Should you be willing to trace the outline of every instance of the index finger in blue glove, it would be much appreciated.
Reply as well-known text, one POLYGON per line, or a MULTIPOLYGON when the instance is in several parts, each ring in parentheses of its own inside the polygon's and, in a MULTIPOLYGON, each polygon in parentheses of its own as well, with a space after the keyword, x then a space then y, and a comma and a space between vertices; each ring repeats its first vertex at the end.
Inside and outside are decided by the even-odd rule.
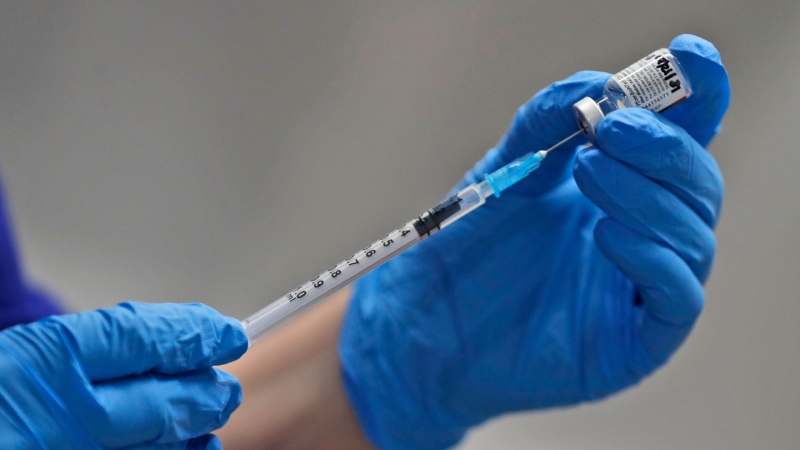
POLYGON ((728 75, 721 61, 720 55, 716 48, 709 42, 696 36, 685 34, 675 38, 670 45, 670 50, 678 59, 691 84, 693 93, 690 97, 664 112, 664 116, 683 128, 696 140, 705 147, 719 131, 722 119, 729 105, 730 99, 730 87, 728 75))
POLYGON ((614 112, 602 120, 597 130, 597 145, 603 152, 624 163, 670 190, 690 206, 702 219, 708 225, 713 227, 717 222, 722 203, 724 184, 718 165, 712 156, 684 130, 661 115, 640 108, 632 108, 614 112))
MULTIPOLYGON (((585 97, 599 98, 602 94, 603 86, 611 75, 600 72, 584 71, 579 72, 540 91, 524 105, 519 108, 509 129, 498 145, 487 154, 465 178, 464 184, 483 181, 483 174, 492 172, 514 160, 528 153, 546 149, 577 131, 578 127, 573 114, 572 105, 585 97)), ((535 177, 528 177, 509 189, 509 193, 513 191, 532 193, 544 192, 567 176, 568 163, 573 158, 573 152, 563 151, 551 153, 542 163, 535 177)), ((565 145, 576 146, 587 141, 581 134, 565 145)))
POLYGON ((205 368, 235 360, 246 351, 248 341, 243 329, 237 320, 223 316, 211 308, 201 304, 149 304, 131 302, 95 312, 52 317, 33 324, 41 335, 40 345, 61 345, 62 339, 48 339, 48 334, 56 328, 71 345, 70 350, 78 360, 86 375, 91 381, 100 381, 152 371, 169 374, 205 368), (61 326, 52 328, 53 321, 61 326))

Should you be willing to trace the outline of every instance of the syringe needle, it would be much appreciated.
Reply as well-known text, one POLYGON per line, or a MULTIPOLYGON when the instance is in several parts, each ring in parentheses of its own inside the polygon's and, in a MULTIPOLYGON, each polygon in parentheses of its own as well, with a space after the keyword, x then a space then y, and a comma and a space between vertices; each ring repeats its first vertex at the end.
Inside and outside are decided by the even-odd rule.
POLYGON ((567 137, 552 146, 546 150, 542 150, 542 152, 546 155, 549 151, 553 150, 558 147, 575 137, 583 132, 583 131, 584 130, 580 129, 579 130, 567 137))

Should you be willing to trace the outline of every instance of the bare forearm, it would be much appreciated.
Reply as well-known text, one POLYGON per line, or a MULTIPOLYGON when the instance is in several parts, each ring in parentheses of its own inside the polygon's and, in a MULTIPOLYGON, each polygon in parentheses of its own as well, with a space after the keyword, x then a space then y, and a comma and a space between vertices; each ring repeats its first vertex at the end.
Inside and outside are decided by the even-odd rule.
POLYGON ((343 290, 321 305, 262 339, 239 360, 222 368, 238 377, 243 387, 243 403, 231 417, 227 425, 217 432, 226 449, 280 448, 285 449, 371 449, 363 434, 344 392, 336 344, 343 314, 349 298, 349 290, 343 290))

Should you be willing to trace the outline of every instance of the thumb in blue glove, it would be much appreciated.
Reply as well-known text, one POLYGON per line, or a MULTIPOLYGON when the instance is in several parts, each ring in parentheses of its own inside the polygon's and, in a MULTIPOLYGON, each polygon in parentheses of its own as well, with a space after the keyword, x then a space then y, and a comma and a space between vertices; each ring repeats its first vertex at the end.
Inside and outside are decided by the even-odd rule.
MULTIPOLYGON (((664 364, 688 335, 704 303, 702 284, 709 275, 715 247, 712 229, 720 212, 723 184, 718 167, 705 147, 717 132, 730 95, 727 75, 715 47, 700 38, 683 34, 669 45, 692 83, 694 95, 660 115, 634 108, 610 113, 597 128, 597 146, 575 152, 579 139, 573 141, 572 152, 565 148, 550 153, 538 171, 456 223, 383 265, 357 283, 338 344, 347 393, 368 437, 381 448, 440 448, 455 444, 471 426, 506 412, 568 405, 598 399, 631 386, 664 364)), ((465 177, 457 189, 531 151, 548 148, 577 129, 571 106, 584 97, 599 98, 609 74, 583 71, 540 92, 518 112, 506 136, 465 177)))
POLYGON ((189 305, 125 303, 109 309, 54 317, 0 331, 0 443, 3 448, 60 448, 64 449, 131 448, 181 449, 188 448, 220 448, 219 441, 208 433, 222 426, 241 401, 241 388, 235 378, 211 366, 234 361, 247 350, 247 338, 237 320, 220 315, 209 307, 199 304, 189 305))

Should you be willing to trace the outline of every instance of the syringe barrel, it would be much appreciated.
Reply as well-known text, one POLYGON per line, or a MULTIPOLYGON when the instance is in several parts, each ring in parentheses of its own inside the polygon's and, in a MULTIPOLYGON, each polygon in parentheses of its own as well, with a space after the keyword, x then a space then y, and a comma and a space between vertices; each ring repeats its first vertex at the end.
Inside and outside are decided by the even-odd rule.
POLYGON ((446 227, 485 203, 487 197, 494 193, 486 180, 478 184, 473 184, 468 186, 457 193, 455 197, 460 199, 458 211, 441 221, 439 229, 446 227))
POLYGON ((437 232, 483 204, 492 193, 491 187, 485 182, 468 186, 453 196, 341 262, 278 299, 241 322, 245 330, 251 345, 257 339, 310 308, 339 290, 421 240, 437 232))
POLYGON ((491 188, 496 197, 500 197, 500 193, 504 190, 517 183, 539 167, 546 154, 545 150, 534 153, 530 153, 519 158, 491 173, 484 173, 485 181, 491 188))
POLYGON ((326 298, 422 239, 425 235, 420 235, 415 228, 416 218, 351 256, 330 269, 323 272, 282 297, 276 300, 241 322, 248 337, 250 345, 257 339, 307 310, 326 298))

